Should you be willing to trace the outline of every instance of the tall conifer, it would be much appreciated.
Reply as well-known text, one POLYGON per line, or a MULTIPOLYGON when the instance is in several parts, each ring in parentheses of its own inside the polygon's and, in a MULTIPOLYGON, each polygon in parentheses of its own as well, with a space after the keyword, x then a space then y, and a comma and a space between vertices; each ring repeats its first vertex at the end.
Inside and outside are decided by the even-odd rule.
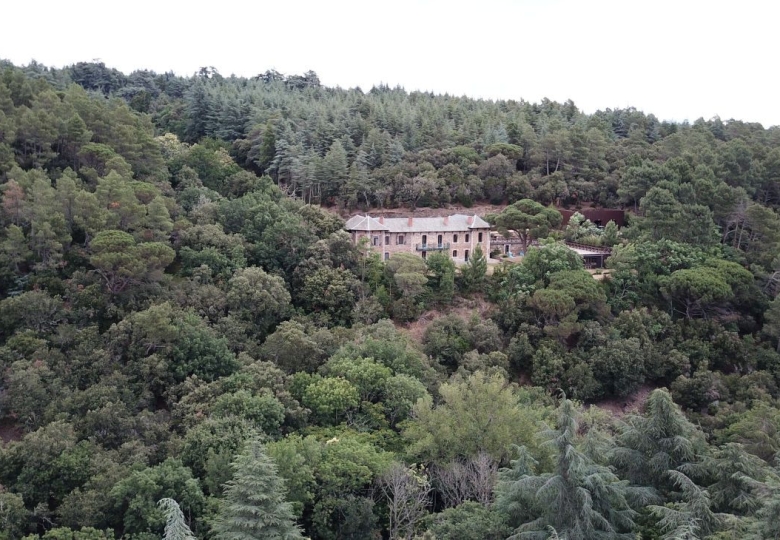
POLYGON ((233 463, 234 471, 233 479, 226 486, 223 506, 213 528, 216 540, 300 540, 302 536, 295 522, 292 506, 285 499, 285 488, 283 479, 279 477, 276 465, 266 454, 260 441, 252 438, 247 444, 244 450, 233 463))

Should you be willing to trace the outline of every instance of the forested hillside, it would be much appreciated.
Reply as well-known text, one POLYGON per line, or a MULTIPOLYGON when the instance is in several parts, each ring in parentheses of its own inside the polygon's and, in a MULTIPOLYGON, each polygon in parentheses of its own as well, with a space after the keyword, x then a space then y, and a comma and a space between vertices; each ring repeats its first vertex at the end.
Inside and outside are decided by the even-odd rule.
POLYGON ((513 538, 780 539, 780 215, 780 128, 715 119, 677 125, 631 109, 582 114, 574 104, 482 101, 378 87, 367 91, 323 87, 313 72, 291 77, 270 71, 250 79, 223 76, 210 67, 189 78, 141 71, 126 75, 94 62, 58 69, 0 64, 0 512, 1 540, 200 539, 254 538, 484 540, 513 538), (539 241, 522 259, 490 268, 480 252, 458 269, 447 255, 395 255, 387 262, 351 240, 334 210, 466 206, 487 202, 508 206, 487 221, 539 241), (629 211, 628 227, 597 227, 577 213, 564 228, 558 209, 586 206, 621 207, 629 211), (592 276, 563 239, 612 247, 608 275, 592 276), (628 410, 637 391, 649 395, 640 410, 628 410))

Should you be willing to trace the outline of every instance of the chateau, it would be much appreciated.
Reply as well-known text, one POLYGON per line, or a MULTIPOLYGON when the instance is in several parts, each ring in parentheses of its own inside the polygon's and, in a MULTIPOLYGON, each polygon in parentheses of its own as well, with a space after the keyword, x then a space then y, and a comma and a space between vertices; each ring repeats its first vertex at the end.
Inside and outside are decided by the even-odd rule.
POLYGON ((397 253, 410 253, 417 254, 425 259, 428 252, 439 251, 446 253, 457 263, 466 263, 478 244, 487 258, 490 252, 490 226, 486 221, 475 215, 454 214, 447 216, 423 218, 387 218, 356 215, 347 221, 345 228, 351 235, 352 241, 357 243, 363 238, 367 238, 369 247, 382 254, 384 261, 397 253))

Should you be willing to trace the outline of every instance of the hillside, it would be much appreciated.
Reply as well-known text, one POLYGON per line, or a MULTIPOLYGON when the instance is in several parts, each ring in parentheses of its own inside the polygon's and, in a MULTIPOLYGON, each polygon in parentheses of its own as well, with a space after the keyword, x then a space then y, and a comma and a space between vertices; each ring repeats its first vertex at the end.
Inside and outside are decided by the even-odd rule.
POLYGON ((780 129, 716 118, 677 125, 629 108, 584 115, 573 103, 484 101, 378 87, 366 92, 323 87, 314 73, 287 76, 271 71, 250 79, 222 76, 211 68, 189 77, 140 71, 127 75, 95 62, 59 69, 1 64, 0 75, 0 540, 150 540, 162 537, 231 538, 237 528, 251 529, 254 538, 500 540, 527 533, 536 538, 768 538, 777 537, 780 494, 780 299, 780 129), (343 231, 346 214, 435 216, 454 211, 484 215, 497 229, 516 231, 526 249, 521 263, 490 267, 475 249, 468 263, 457 267, 448 253, 397 254, 385 261, 343 231), (612 247, 608 271, 594 279, 564 240, 612 247), (558 208, 623 207, 630 215, 627 225, 595 224, 575 213, 566 225, 558 208))

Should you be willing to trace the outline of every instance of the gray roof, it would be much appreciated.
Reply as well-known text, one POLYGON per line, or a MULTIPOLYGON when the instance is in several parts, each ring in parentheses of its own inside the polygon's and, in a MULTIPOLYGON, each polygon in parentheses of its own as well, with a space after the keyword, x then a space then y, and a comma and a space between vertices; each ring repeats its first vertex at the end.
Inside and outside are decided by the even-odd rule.
POLYGON ((386 231, 390 230, 386 226, 381 224, 377 219, 366 216, 357 215, 350 218, 345 225, 345 229, 351 231, 386 231))
POLYGON ((413 217, 411 226, 408 218, 384 218, 381 224, 378 218, 356 215, 349 219, 344 228, 351 231, 384 231, 396 233, 431 232, 457 232, 472 229, 487 229, 491 226, 477 215, 470 216, 463 214, 455 214, 450 216, 430 217, 426 218, 420 217, 413 217))

